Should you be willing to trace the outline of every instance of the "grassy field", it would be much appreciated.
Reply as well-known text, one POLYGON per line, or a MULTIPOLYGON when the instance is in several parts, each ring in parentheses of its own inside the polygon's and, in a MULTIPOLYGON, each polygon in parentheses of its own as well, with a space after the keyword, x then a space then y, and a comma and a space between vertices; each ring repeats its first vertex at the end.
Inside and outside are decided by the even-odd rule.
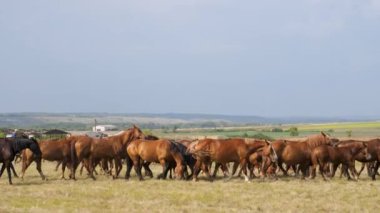
POLYGON ((322 131, 326 132, 335 137, 348 137, 347 131, 350 131, 353 138, 373 138, 380 137, 380 122, 350 122, 348 123, 338 123, 316 124, 303 124, 281 125, 254 126, 225 128, 205 129, 182 129, 174 132, 159 130, 153 130, 152 133, 161 137, 172 138, 183 138, 188 137, 193 138, 209 136, 210 137, 219 137, 223 138, 234 137, 252 137, 258 134, 263 134, 274 139, 294 137, 289 135, 291 134, 287 130, 292 127, 297 127, 299 134, 297 137, 305 137, 312 134, 316 134, 322 131), (284 130, 281 132, 276 132, 272 131, 275 127, 284 130))
MULTIPOLYGON (((238 178, 227 181, 220 179, 211 183, 203 179, 198 182, 148 179, 139 183, 134 175, 131 180, 126 181, 122 178, 115 180, 105 176, 98 176, 98 180, 94 181, 85 177, 80 176, 78 181, 63 180, 59 179, 59 172, 54 172, 54 163, 43 162, 43 170, 50 180, 42 181, 33 167, 28 170, 24 181, 14 178, 14 186, 9 186, 5 175, 0 180, 0 186, 2 193, 0 201, 0 212, 131 212, 277 212, 377 212, 380 207, 380 181, 372 181, 364 176, 357 182, 336 178, 326 183, 318 177, 314 180, 303 180, 293 177, 281 178, 276 181, 255 179, 248 183, 238 178)), ((161 168, 153 165, 153 170, 157 175, 161 168)), ((21 165, 17 164, 18 171, 21 165)))

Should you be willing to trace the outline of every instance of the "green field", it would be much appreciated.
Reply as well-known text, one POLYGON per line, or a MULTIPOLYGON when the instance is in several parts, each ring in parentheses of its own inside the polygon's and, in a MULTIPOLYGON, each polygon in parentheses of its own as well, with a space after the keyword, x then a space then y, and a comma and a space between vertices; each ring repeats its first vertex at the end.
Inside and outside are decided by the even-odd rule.
MULTIPOLYGON (((239 212, 377 212, 380 207, 380 181, 372 181, 364 176, 357 182, 336 178, 325 183, 319 176, 316 180, 301 180, 295 177, 280 178, 279 180, 264 180, 255 179, 247 183, 238 178, 227 181, 220 179, 210 183, 202 178, 199 182, 185 181, 148 179, 141 182, 133 175, 129 181, 122 179, 113 180, 109 177, 103 176, 98 176, 98 180, 94 181, 80 175, 78 181, 60 180, 60 172, 54 172, 54 163, 44 162, 43 169, 50 180, 42 181, 33 167, 28 170, 24 181, 14 178, 14 186, 9 186, 5 175, 0 180, 2 195, 0 201, 0 212, 130 212, 239 212)), ((156 176, 161 168, 153 165, 153 170, 156 176)))
POLYGON ((210 136, 226 138, 231 137, 253 137, 258 134, 263 134, 274 139, 282 138, 305 137, 312 134, 316 134, 323 131, 335 137, 348 137, 347 131, 351 131, 351 137, 356 138, 373 138, 380 137, 380 122, 350 122, 348 123, 339 123, 317 124, 303 124, 281 125, 254 126, 225 128, 205 129, 182 129, 174 132, 159 130, 152 130, 152 133, 161 137, 170 138, 183 138, 190 137, 192 138, 210 136), (298 127, 299 136, 291 136, 287 130, 292 127, 298 127), (282 132, 273 132, 274 127, 282 130, 282 132))

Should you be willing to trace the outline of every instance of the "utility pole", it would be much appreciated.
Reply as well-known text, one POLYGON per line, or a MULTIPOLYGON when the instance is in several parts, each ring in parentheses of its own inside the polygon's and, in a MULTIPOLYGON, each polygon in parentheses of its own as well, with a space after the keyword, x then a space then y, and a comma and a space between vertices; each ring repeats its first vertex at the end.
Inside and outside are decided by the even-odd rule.
POLYGON ((97 120, 95 119, 94 118, 95 124, 93 132, 97 132, 96 125, 97 127, 97 120))

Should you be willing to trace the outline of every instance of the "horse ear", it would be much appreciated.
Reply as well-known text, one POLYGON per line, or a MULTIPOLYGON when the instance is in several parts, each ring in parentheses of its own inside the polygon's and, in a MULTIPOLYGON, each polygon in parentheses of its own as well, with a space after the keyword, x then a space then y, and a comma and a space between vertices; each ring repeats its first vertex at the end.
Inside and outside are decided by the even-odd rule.
POLYGON ((285 140, 283 141, 286 146, 288 143, 288 142, 289 141, 285 140))
POLYGON ((266 139, 265 140, 265 141, 267 145, 271 145, 271 142, 266 139))

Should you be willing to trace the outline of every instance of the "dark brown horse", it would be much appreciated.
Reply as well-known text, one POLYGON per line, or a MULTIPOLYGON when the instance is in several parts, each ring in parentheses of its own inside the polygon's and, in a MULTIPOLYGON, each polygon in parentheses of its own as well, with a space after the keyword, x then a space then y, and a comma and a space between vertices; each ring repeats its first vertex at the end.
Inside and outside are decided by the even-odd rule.
MULTIPOLYGON (((7 170, 9 182, 11 184, 12 184, 11 175, 11 171, 12 162, 14 159, 15 155, 25 149, 30 149, 36 157, 40 159, 41 157, 41 151, 36 140, 32 138, 33 139, 0 139, 0 160, 3 164, 3 165, 0 172, 0 178, 6 167, 7 170)), ((45 179, 40 167, 37 164, 37 169, 43 179, 45 179)))
MULTIPOLYGON (((58 140, 47 140, 39 142, 39 146, 42 153, 41 157, 45 160, 50 161, 56 161, 62 164, 62 174, 61 179, 65 179, 64 173, 67 165, 71 163, 71 152, 70 150, 72 138, 73 136, 69 137, 58 140)), ((41 159, 36 159, 36 156, 29 150, 24 150, 22 153, 22 178, 23 178, 27 169, 34 160, 37 164, 41 164, 41 159)))
POLYGON ((376 176, 380 165, 380 139, 372 139, 374 140, 370 140, 367 142, 368 146, 368 153, 370 156, 370 160, 367 161, 371 162, 371 161, 375 162, 375 167, 374 165, 373 171, 371 171, 372 180, 376 180, 376 176))
POLYGON ((84 136, 80 136, 71 144, 72 160, 74 163, 73 177, 75 180, 75 173, 78 163, 84 161, 82 160, 87 160, 88 162, 90 177, 95 180, 94 171, 94 162, 104 159, 110 160, 111 159, 115 160, 115 173, 112 177, 116 178, 121 169, 121 164, 118 163, 121 162, 121 159, 129 158, 127 151, 127 147, 131 141, 143 138, 145 137, 141 130, 138 127, 134 126, 133 127, 117 135, 105 138, 99 139, 95 139, 88 137, 84 136))
MULTIPOLYGON (((184 178, 184 170, 186 166, 184 158, 181 153, 176 144, 168 140, 161 139, 152 141, 146 140, 136 140, 131 142, 127 149, 128 154, 133 162, 134 168, 140 180, 144 180, 141 173, 142 162, 153 162, 160 163, 163 168, 163 172, 156 178, 161 179, 166 179, 169 169, 171 165, 175 165, 175 173, 178 180, 184 178)), ((127 179, 129 178, 130 174, 127 174, 127 179)))
POLYGON ((344 167, 348 179, 351 179, 350 175, 348 174, 348 168, 354 176, 356 180, 359 178, 355 169, 355 160, 357 155, 361 155, 366 158, 371 157, 367 153, 367 143, 357 142, 359 143, 354 143, 346 144, 346 146, 340 147, 324 145, 319 146, 313 149, 311 153, 312 165, 312 169, 311 178, 315 178, 316 174, 316 167, 319 166, 320 172, 324 180, 326 180, 325 175, 326 171, 324 170, 328 163, 332 163, 333 167, 331 177, 334 177, 337 168, 341 163, 344 167))

